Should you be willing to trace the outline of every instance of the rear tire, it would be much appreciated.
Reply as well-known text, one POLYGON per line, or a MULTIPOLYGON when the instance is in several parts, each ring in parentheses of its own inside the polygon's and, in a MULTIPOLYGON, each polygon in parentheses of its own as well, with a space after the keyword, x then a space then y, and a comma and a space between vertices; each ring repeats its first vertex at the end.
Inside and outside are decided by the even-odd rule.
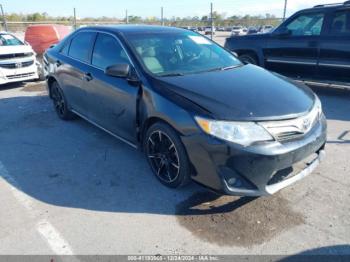
POLYGON ((64 120, 70 120, 75 118, 75 114, 69 110, 69 107, 66 99, 62 90, 57 82, 56 81, 51 84, 50 90, 51 88, 51 95, 56 113, 59 117, 60 118, 64 120))
POLYGON ((171 188, 179 188, 185 186, 191 181, 190 176, 190 166, 186 151, 176 131, 165 123, 158 122, 154 124, 147 130, 144 141, 144 151, 148 162, 153 172, 159 181, 164 185, 171 188))
POLYGON ((239 55, 239 59, 245 64, 249 64, 258 65, 258 61, 255 55, 251 54, 244 54, 240 56, 239 55))

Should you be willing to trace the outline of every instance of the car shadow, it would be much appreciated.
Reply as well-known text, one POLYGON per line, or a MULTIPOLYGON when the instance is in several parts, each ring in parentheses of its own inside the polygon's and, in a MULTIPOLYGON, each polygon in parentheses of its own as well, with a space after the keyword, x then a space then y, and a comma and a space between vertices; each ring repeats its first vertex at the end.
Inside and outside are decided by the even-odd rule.
MULTIPOLYGON (((31 197, 40 201, 51 205, 111 212, 149 213, 160 214, 175 214, 177 204, 186 200, 194 194, 207 191, 193 182, 187 187, 178 190, 165 188, 153 175, 142 152, 129 146, 79 118, 72 121, 65 121, 59 120, 54 111, 51 102, 46 95, 39 95, 0 99, 0 162, 6 170, 8 176, 0 172, 0 176, 31 197)), ((202 202, 207 201, 207 197, 203 197, 202 202)))
POLYGON ((8 90, 18 88, 24 87, 26 83, 27 82, 13 82, 15 83, 11 83, 0 85, 0 92, 4 90, 8 90))
POLYGON ((275 261, 284 262, 307 262, 311 261, 326 262, 330 261, 335 262, 343 262, 350 261, 350 245, 346 244, 347 245, 343 245, 327 246, 318 248, 307 250, 297 254, 290 256, 277 260, 275 261))

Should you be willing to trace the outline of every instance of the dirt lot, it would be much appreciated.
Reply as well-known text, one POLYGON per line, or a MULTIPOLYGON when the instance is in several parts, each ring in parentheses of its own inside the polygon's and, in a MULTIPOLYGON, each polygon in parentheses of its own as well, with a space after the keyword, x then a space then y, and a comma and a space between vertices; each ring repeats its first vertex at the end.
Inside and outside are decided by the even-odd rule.
POLYGON ((274 254, 287 255, 305 252, 316 254, 350 254, 350 176, 350 92, 314 88, 322 100, 329 126, 329 137, 326 160, 313 174, 302 181, 272 197, 255 199, 217 196, 194 184, 179 191, 171 190, 161 186, 153 176, 142 154, 80 119, 70 122, 63 122, 57 118, 45 91, 44 83, 6 85, 0 89, 0 200, 0 254, 209 254, 274 254))

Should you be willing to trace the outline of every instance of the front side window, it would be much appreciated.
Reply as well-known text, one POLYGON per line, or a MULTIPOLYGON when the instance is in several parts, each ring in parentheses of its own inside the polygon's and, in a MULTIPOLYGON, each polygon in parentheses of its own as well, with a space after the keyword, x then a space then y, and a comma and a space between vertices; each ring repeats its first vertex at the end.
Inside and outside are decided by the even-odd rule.
POLYGON ((331 34, 334 35, 345 35, 349 36, 350 34, 350 10, 348 10, 344 11, 336 12, 332 22, 331 25, 331 34))
POLYGON ((130 63, 128 59, 127 55, 121 45, 117 40, 117 39, 112 36, 107 34, 99 33, 96 40, 92 58, 92 65, 104 69, 109 66, 117 64, 121 64, 130 63))
POLYGON ((79 33, 72 39, 69 50, 69 56, 71 57, 87 63, 89 62, 90 53, 93 43, 95 37, 95 33, 89 32, 82 32, 80 33, 79 33))
POLYGON ((224 49, 210 41, 204 37, 192 32, 173 32, 165 33, 160 33, 146 34, 134 33, 130 33, 127 37, 136 54, 147 69, 152 73, 158 76, 164 76, 176 74, 189 74, 217 70, 225 68, 240 66, 241 62, 230 53, 224 49))
POLYGON ((303 14, 298 16, 294 19, 286 26, 293 36, 312 36, 316 35, 317 36, 321 34, 324 18, 324 14, 322 13, 311 13, 309 14, 303 14))
POLYGON ((0 46, 9 46, 24 45, 24 43, 12 35, 8 34, 0 34, 0 46))

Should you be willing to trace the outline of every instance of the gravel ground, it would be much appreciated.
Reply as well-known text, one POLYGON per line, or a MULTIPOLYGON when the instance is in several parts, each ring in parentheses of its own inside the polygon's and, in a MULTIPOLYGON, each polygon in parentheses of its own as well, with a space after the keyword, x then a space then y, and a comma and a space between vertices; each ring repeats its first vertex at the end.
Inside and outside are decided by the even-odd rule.
POLYGON ((305 252, 315 254, 350 254, 350 179, 349 175, 350 167, 350 92, 314 88, 322 100, 329 127, 329 139, 327 147, 327 158, 312 175, 272 197, 253 199, 215 195, 194 184, 180 190, 171 190, 161 186, 153 176, 142 154, 80 119, 66 123, 58 119, 48 98, 43 83, 35 83, 6 85, 0 88, 0 200, 0 254, 209 254, 268 254, 289 255, 305 252))

